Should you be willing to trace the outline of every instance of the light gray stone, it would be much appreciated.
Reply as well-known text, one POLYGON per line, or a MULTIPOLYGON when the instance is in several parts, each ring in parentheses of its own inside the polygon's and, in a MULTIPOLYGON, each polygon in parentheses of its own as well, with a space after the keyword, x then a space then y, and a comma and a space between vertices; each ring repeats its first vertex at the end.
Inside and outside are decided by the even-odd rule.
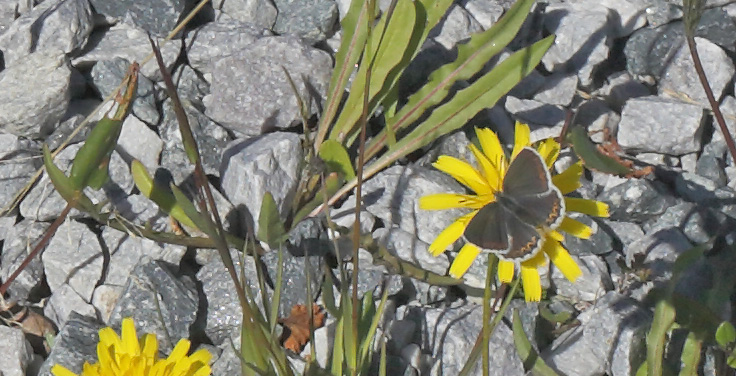
POLYGON ((620 221, 614 221, 606 219, 601 219, 605 226, 609 227, 616 236, 616 239, 621 243, 620 245, 624 247, 644 236, 644 232, 638 224, 630 222, 620 221))
POLYGON ((363 202, 367 210, 383 221, 386 227, 395 226, 415 236, 426 243, 431 243, 441 231, 459 217, 464 214, 464 210, 458 209, 435 211, 427 211, 419 208, 419 198, 423 196, 436 193, 463 192, 459 184, 447 175, 438 171, 426 168, 403 166, 395 166, 382 171, 363 184, 363 202))
MULTIPOLYGON (((191 67, 201 72, 212 73, 211 65, 218 60, 231 55, 237 54, 241 51, 246 49, 259 38, 263 37, 264 31, 250 24, 234 20, 217 20, 201 27, 196 30, 192 31, 188 37, 189 40, 186 46, 186 51, 188 60, 191 67)), ((231 1, 225 1, 226 4, 231 1)))
MULTIPOLYGON (((232 279, 229 273, 223 264, 219 256, 215 256, 210 262, 202 266, 197 275, 197 280, 201 282, 206 306, 206 326, 204 330, 208 338, 216 345, 229 344, 228 339, 232 339, 235 343, 239 343, 238 339, 241 335, 242 311, 232 279)), ((262 300, 261 294, 262 292, 257 282, 257 267, 252 257, 243 257, 241 253, 231 250, 230 254, 233 259, 238 278, 243 278, 254 293, 254 300, 260 304, 262 300), (241 274, 241 270, 245 270, 245 274, 241 274)))
POLYGON ((499 2, 492 0, 470 0, 465 2, 464 7, 477 22, 486 30, 493 26, 504 13, 504 8, 499 2))
POLYGON ((636 30, 646 25, 647 21, 644 10, 647 6, 647 2, 635 0, 603 0, 598 3, 603 5, 615 13, 615 18, 613 15, 609 16, 609 22, 614 23, 614 36, 617 38, 628 36, 636 30))
POLYGON ((155 132, 150 129, 147 125, 136 117, 131 115, 124 120, 118 143, 118 147, 129 157, 139 160, 150 171, 154 171, 159 165, 159 158, 163 148, 164 143, 155 132))
POLYGON ((70 85, 72 72, 64 55, 56 50, 33 53, 24 58, 23 63, 10 66, 0 73, 0 131, 30 138, 51 134, 56 125, 63 117, 67 109, 70 96, 70 85))
POLYGON ((566 297, 576 302, 583 301, 590 302, 594 302, 608 291, 613 290, 613 283, 608 273, 606 264, 597 255, 582 255, 580 256, 572 256, 575 261, 582 271, 582 276, 574 282, 571 282, 565 278, 558 268, 553 268, 551 273, 552 283, 555 286, 557 295, 566 297))
POLYGON ((20 139, 16 136, 11 134, 0 134, 0 177, 0 210, 8 209, 16 194, 29 183, 36 170, 34 163, 32 150, 37 150, 37 144, 25 139, 20 139))
MULTIPOLYGON (((24 220, 9 229, 4 242, 2 253, 0 253, 0 278, 4 281, 19 268, 23 261, 30 253, 49 226, 45 223, 33 222, 29 220, 24 220)), ((8 292, 11 298, 18 301, 24 301, 29 298, 32 292, 40 287, 44 272, 42 262, 39 256, 33 258, 30 262, 10 286, 8 292)))
POLYGON ((675 100, 653 96, 630 99, 623 108, 619 125, 617 138, 620 146, 626 150, 645 152, 653 152, 672 155, 680 155, 700 151, 702 124, 705 114, 700 106, 675 100))
MULTIPOLYGON (((92 364, 97 362, 97 354, 96 350, 99 339, 98 331, 104 326, 97 319, 83 316, 76 313, 73 311, 68 320, 57 335, 50 353, 48 357, 41 367, 39 376, 52 376, 50 369, 57 364, 71 370, 81 371, 85 361, 92 364)), ((120 334, 119 329, 116 333, 120 334)))
POLYGON ((96 235, 85 225, 73 220, 68 220, 59 227, 42 255, 42 259, 47 281, 52 293, 66 284, 72 287, 74 291, 78 293, 85 302, 90 302, 95 285, 102 279, 104 257, 101 247, 96 235))
POLYGON ((153 2, 149 2, 136 0, 118 0, 114 1, 100 0, 90 0, 97 13, 108 17, 108 21, 123 21, 137 26, 156 36, 163 37, 173 30, 186 9, 190 6, 192 2, 187 0, 161 0, 153 2))
POLYGON ((569 106, 576 92, 577 88, 578 79, 576 75, 570 75, 558 74, 546 78, 544 84, 536 94, 535 94, 533 99, 540 102, 553 105, 569 106))
MULTIPOLYGON (((679 97, 683 96, 694 101, 704 108, 710 109, 705 92, 695 70, 690 51, 686 44, 683 44, 676 53, 668 62, 663 72, 658 88, 660 95, 664 94, 679 97)), ((704 70, 716 101, 720 99, 727 85, 732 82, 735 70, 733 61, 722 48, 707 39, 696 37, 697 50, 703 65, 704 70)))
POLYGON ((99 313, 99 315, 103 322, 108 323, 113 310, 123 291, 123 286, 105 285, 103 284, 95 288, 91 302, 94 307, 99 313))
MULTIPOLYGON (((114 58, 110 60, 102 60, 95 64, 90 73, 92 81, 92 83, 103 98, 107 97, 117 89, 123 81, 129 69, 130 61, 122 58, 114 58)), ((158 96, 153 82, 143 74, 138 75, 136 96, 131 110, 133 115, 149 124, 157 124, 159 120, 160 115, 158 111, 156 101, 158 96)), ((128 115, 126 122, 133 117, 128 115)), ((140 137, 139 142, 145 138, 140 137)))
MULTIPOLYGON (((87 69, 100 61, 110 60, 121 58, 132 62, 136 61, 140 62, 151 53, 151 46, 145 31, 124 23, 120 23, 99 34, 95 33, 81 54, 72 60, 73 65, 81 69, 87 69)), ((165 43, 161 43, 160 48, 164 63, 169 70, 179 55, 182 42, 176 39, 165 43)), ((141 67, 141 71, 145 76, 157 81, 161 77, 157 63, 153 59, 141 67)))
POLYGON ((104 281, 105 284, 123 286, 127 281, 129 276, 140 261, 147 257, 156 260, 161 260, 177 266, 186 252, 186 247, 177 245, 158 243, 142 237, 132 236, 109 227, 105 227, 102 232, 101 239, 103 240, 109 259, 108 266, 104 281))
MULTIPOLYGON (((458 306, 448 307, 414 307, 408 306, 400 307, 396 314, 399 319, 414 321, 419 327, 423 328, 418 344, 422 347, 422 352, 431 354, 434 362, 431 374, 450 375, 457 375, 462 368, 483 325, 481 306, 472 304, 463 304, 458 306)), ((513 343, 513 337, 511 329, 502 321, 496 328, 491 337, 489 345, 490 362, 492 374, 510 376, 525 374, 522 363, 518 356, 513 343)), ((480 369, 479 364, 474 367, 477 373, 480 369)))
POLYGON ((174 273, 174 266, 158 260, 142 259, 130 275, 126 285, 110 316, 110 326, 119 327, 123 319, 129 317, 134 319, 138 333, 150 333, 155 334, 158 340, 160 351, 168 353, 181 338, 189 338, 195 334, 190 332, 198 311, 199 303, 197 290, 193 281, 188 276, 180 276, 174 273))
POLYGON ((32 357, 33 351, 30 344, 25 338, 23 331, 18 328, 13 328, 6 326, 0 326, 0 354, 4 354, 0 359, 0 366, 3 376, 27 376, 26 371, 29 363, 32 357))
POLYGON ((232 56, 221 59, 214 64, 210 92, 203 100, 206 107, 206 115, 240 136, 251 136, 260 134, 265 130, 290 127, 295 121, 301 121, 301 116, 293 90, 282 67, 286 69, 294 81, 300 96, 307 103, 313 103, 309 111, 316 111, 316 102, 321 100, 313 95, 323 97, 328 85, 332 64, 331 59, 326 52, 306 46, 299 41, 289 37, 270 37, 257 40, 236 56, 232 56))
POLYGON ((609 23, 609 9, 598 4, 580 3, 562 3, 558 4, 551 4, 546 8, 544 22, 546 30, 556 35, 555 41, 543 58, 542 62, 548 71, 557 71, 564 70, 577 72, 581 85, 586 86, 591 85, 595 68, 607 58, 616 30, 614 26, 609 23))
POLYGON ((678 194, 689 201, 700 203, 716 204, 735 199, 736 197, 736 192, 728 187, 718 187, 718 184, 712 180, 689 172, 684 172, 676 177, 675 182, 675 189, 678 194))
MULTIPOLYGON (((351 194, 339 208, 330 207, 330 218, 336 225, 351 229, 355 221, 355 196, 351 194)), ((361 205, 360 216, 360 227, 361 233, 368 233, 375 227, 376 218, 361 205)))
POLYGON ((598 200, 607 203, 609 206, 611 220, 620 220, 632 222, 641 222, 657 216, 663 213, 669 207, 676 204, 676 198, 669 193, 664 185, 656 181, 652 182, 647 180, 639 179, 629 179, 623 183, 604 191, 598 196, 598 200))
MULTIPOLYGON (((48 53, 60 60, 64 54, 68 54, 81 48, 86 42, 93 28, 93 15, 88 0, 47 0, 34 7, 30 12, 26 12, 13 22, 5 33, 0 36, 0 46, 6 67, 12 67, 16 65, 27 65, 26 69, 35 67, 25 59, 32 53, 48 53)), ((26 90, 32 86, 27 84, 23 86, 26 90)))
POLYGON ((702 244, 708 242, 713 236, 722 235, 723 229, 731 228, 736 225, 734 221, 718 210, 718 208, 712 208, 706 207, 689 202, 682 202, 669 208, 652 223, 648 223, 644 226, 646 233, 654 233, 658 231, 674 227, 680 229, 687 238, 695 244, 702 244))
POLYGON ((67 284, 63 284, 55 290, 47 302, 44 308, 44 315, 56 324, 57 327, 63 327, 73 311, 81 315, 89 317, 96 317, 96 313, 95 308, 83 299, 72 287, 67 284))
POLYGON ((333 0, 274 0, 273 3, 279 11, 272 29, 279 35, 294 35, 299 37, 311 44, 323 41, 333 32, 337 20, 338 14, 337 3, 333 0))
POLYGON ((602 87, 595 92, 599 96, 603 97, 610 107, 619 112, 627 101, 632 98, 643 97, 651 94, 649 88, 639 81, 634 80, 628 72, 622 71, 613 74, 607 77, 605 82, 602 87))
POLYGON ((638 305, 636 301, 614 292, 609 292, 577 317, 581 325, 557 338, 549 348, 541 354, 547 364, 563 374, 583 376, 590 375, 601 375, 630 376, 636 373, 636 367, 643 362, 646 356, 645 336, 651 321, 650 313, 638 305))
POLYGON ((253 25, 260 28, 271 29, 275 23, 278 11, 272 2, 267 0, 227 0, 213 3, 215 7, 227 15, 241 22, 253 25))
POLYGON ((379 243, 385 246, 391 252, 401 259, 412 263, 424 269, 444 276, 449 269, 450 263, 446 255, 441 255, 435 258, 428 250, 429 244, 416 238, 414 235, 395 227, 390 229, 382 228, 373 232, 373 236, 378 239, 379 243))
POLYGON ((446 49, 451 50, 460 42, 468 39, 473 34, 482 31, 483 28, 465 9, 458 5, 452 5, 449 9, 443 21, 428 34, 428 37, 432 38, 446 49))
POLYGON ((258 219, 264 194, 268 191, 272 194, 282 216, 286 214, 297 187, 302 161, 302 150, 299 136, 292 133, 277 132, 246 140, 235 141, 224 152, 221 170, 221 184, 224 193, 234 206, 244 205, 241 214, 245 216, 246 223, 257 232, 258 226, 258 219))
POLYGON ((505 109, 512 114, 514 118, 529 125, 531 130, 530 140, 534 142, 549 137, 555 137, 559 135, 565 120, 565 111, 557 106, 544 103, 534 100, 520 99, 510 96, 506 98, 505 109))
POLYGON ((672 265, 678 256, 692 247, 690 242, 678 228, 667 228, 649 234, 628 246, 624 250, 627 266, 631 267, 635 262, 643 260, 643 265, 649 269, 649 280, 657 282, 667 281, 672 274, 672 265))

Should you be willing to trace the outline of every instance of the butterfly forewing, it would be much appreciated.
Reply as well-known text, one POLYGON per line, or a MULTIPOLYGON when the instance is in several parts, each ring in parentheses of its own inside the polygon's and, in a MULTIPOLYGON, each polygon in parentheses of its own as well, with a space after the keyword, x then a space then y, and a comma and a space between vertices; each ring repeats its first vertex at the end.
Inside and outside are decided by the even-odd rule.
POLYGON ((535 227, 541 227, 556 228, 564 213, 565 208, 562 195, 557 188, 551 187, 549 191, 545 193, 534 195, 519 196, 515 195, 505 195, 508 201, 513 201, 515 208, 513 211, 521 220, 535 227))
POLYGON ((486 205, 478 211, 468 224, 464 232, 465 240, 487 250, 507 250, 509 246, 509 242, 505 224, 508 216, 500 205, 494 202, 486 205))
POLYGON ((526 195, 543 193, 549 191, 549 173, 545 164, 538 152, 530 148, 526 147, 519 152, 510 165, 505 175, 503 186, 503 192, 507 195, 522 196, 526 195))

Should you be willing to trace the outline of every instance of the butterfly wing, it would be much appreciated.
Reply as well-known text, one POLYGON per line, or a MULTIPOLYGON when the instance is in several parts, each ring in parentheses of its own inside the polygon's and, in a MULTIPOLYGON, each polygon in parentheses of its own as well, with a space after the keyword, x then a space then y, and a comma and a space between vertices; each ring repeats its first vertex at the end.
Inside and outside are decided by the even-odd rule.
POLYGON ((524 261, 529 259, 535 255, 541 246, 542 237, 538 231, 532 226, 522 221, 514 215, 510 215, 506 223, 509 242, 509 247, 508 251, 500 256, 506 259, 517 261, 524 261))
POLYGON ((552 186, 549 191, 545 193, 520 196, 515 194, 506 194, 507 201, 511 201, 515 210, 512 211, 522 221, 536 227, 545 227, 554 229, 558 226, 564 216, 565 210, 564 200, 562 194, 556 187, 552 186))
POLYGON ((519 152, 510 165, 505 175, 503 185, 503 192, 507 195, 513 194, 519 196, 544 193, 550 190, 550 176, 546 165, 537 151, 526 146, 519 152))
POLYGON ((474 244, 483 249, 506 251, 509 246, 509 241, 506 226, 506 219, 508 216, 503 207, 494 202, 487 205, 480 209, 467 225, 464 234, 466 241, 474 244))

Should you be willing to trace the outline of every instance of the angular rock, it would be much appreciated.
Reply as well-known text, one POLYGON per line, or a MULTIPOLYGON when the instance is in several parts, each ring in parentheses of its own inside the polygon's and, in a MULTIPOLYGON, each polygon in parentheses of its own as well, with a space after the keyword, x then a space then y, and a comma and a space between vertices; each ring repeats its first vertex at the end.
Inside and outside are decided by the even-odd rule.
MULTIPOLYGON (((351 194, 339 208, 331 208, 330 218, 336 225, 348 228, 352 228, 355 221, 355 196, 351 194)), ((361 233, 367 233, 372 231, 375 225, 376 218, 361 205, 360 216, 360 225, 361 233)))
POLYGON ((619 143, 624 149, 642 152, 653 152, 671 155, 679 155, 699 151, 701 146, 701 136, 704 113, 700 106, 675 100, 653 96, 630 99, 624 107, 621 116, 617 138, 619 143))
POLYGON ((54 322, 57 327, 63 327, 73 312, 88 317, 96 317, 97 314, 95 308, 83 299, 69 284, 64 284, 57 288, 46 303, 44 310, 44 315, 54 322))
POLYGON ((430 168, 432 163, 436 161, 439 156, 445 155, 468 161, 475 161, 475 158, 470 150, 468 146, 470 142, 466 133, 463 129, 455 132, 445 135, 435 141, 434 145, 421 157, 415 162, 417 166, 420 166, 430 168))
POLYGON ((614 36, 618 38, 627 36, 631 34, 636 30, 646 25, 647 22, 645 9, 648 3, 635 0, 604 0, 599 3, 614 12, 615 16, 611 15, 608 22, 613 24, 614 30, 614 36))
MULTIPOLYGON (((120 22, 103 32, 93 34, 83 51, 72 60, 73 65, 81 69, 88 69, 98 62, 120 58, 130 61, 140 61, 151 53, 151 46, 145 31, 139 28, 120 22)), ((171 40, 159 46, 166 68, 170 69, 178 57, 182 42, 175 40, 171 40)), ((161 79, 160 72, 155 61, 142 66, 141 71, 145 76, 155 80, 161 79)))
POLYGON ((186 247, 177 245, 160 243, 141 237, 134 237, 109 227, 105 227, 102 232, 101 239, 103 240, 109 259, 108 266, 104 280, 104 284, 121 286, 125 285, 129 277, 140 261, 146 258, 151 258, 155 260, 161 260, 169 263, 175 265, 179 264, 186 251, 186 247))
MULTIPOLYGON (((710 106, 700 80, 695 72, 694 64, 688 47, 684 42, 677 52, 669 59, 668 63, 662 72, 662 76, 658 86, 659 95, 672 93, 676 96, 684 96, 691 99, 708 110, 710 106)), ((727 85, 731 83, 736 69, 732 60, 721 47, 703 38, 696 37, 695 40, 698 52, 706 75, 716 101, 719 101, 727 85)))
POLYGON ((211 85, 211 94, 206 96, 203 101, 206 107, 206 115, 240 136, 251 136, 261 134, 265 130, 290 127, 295 121, 300 121, 301 117, 295 96, 282 67, 288 71, 299 91, 299 95, 307 103, 313 103, 309 111, 316 111, 315 100, 308 100, 316 96, 323 97, 328 85, 332 64, 331 59, 327 53, 304 45, 296 39, 285 37, 269 37, 257 40, 237 56, 232 56, 221 59, 214 64, 211 85))
POLYGON ((1 368, 4 376, 27 376, 26 370, 32 357, 33 353, 30 343, 26 340, 23 331, 18 328, 13 328, 6 326, 0 326, 0 353, 4 355, 0 359, 0 370, 1 368))
POLYGON ((458 42, 465 41, 473 34, 483 30, 482 26, 463 8, 458 5, 451 5, 443 21, 428 34, 428 37, 432 38, 446 49, 451 50, 455 47, 458 42))
POLYGON ((185 0, 168 0, 151 2, 136 0, 90 0, 95 9, 96 13, 101 14, 107 17, 112 21, 117 21, 124 20, 156 36, 164 37, 173 30, 186 9, 191 5, 191 1, 185 0))
POLYGON ((577 317, 581 325, 557 338, 550 347, 541 354, 546 363, 558 371, 570 375, 599 375, 606 374, 618 376, 635 374, 636 367, 643 362, 646 356, 645 336, 651 321, 651 315, 647 310, 639 306, 636 301, 614 292, 609 292, 598 300, 595 305, 589 308, 577 317))
POLYGON ((39 376, 52 376, 50 369, 57 364, 61 365, 71 370, 82 370, 84 362, 97 363, 97 354, 96 350, 99 339, 98 331, 104 326, 97 319, 83 316, 73 312, 56 337, 54 344, 48 357, 41 367, 39 376))
POLYGON ((600 5, 560 3, 562 4, 552 4, 546 9, 544 22, 546 30, 557 35, 554 43, 543 57, 542 62, 548 71, 568 71, 577 72, 582 86, 589 86, 592 82, 595 67, 608 58, 609 50, 617 30, 608 21, 609 9, 600 5))
POLYGON ((509 112, 517 119, 522 122, 529 124, 532 132, 531 137, 532 142, 534 142, 549 137, 558 136, 564 123, 565 115, 565 111, 558 107, 534 100, 519 99, 509 96, 506 101, 505 108, 509 112))
POLYGON ((338 15, 337 5, 334 0, 274 0, 273 3, 278 10, 275 22, 273 26, 273 31, 280 35, 284 34, 297 36, 307 41, 311 44, 323 41, 334 31, 338 15))
POLYGON ((129 115, 124 121, 118 141, 117 150, 125 155, 127 160, 137 159, 145 166, 147 170, 153 172, 159 165, 159 160, 164 144, 157 134, 153 131, 143 122, 133 115, 129 115))
POLYGON ((627 266, 631 267, 635 263, 642 265, 649 270, 649 275, 648 279, 655 282, 667 281, 672 276, 672 265, 678 256, 692 247, 690 242, 678 228, 668 228, 649 233, 644 237, 626 247, 624 250, 627 266))
POLYGON ((56 125, 63 117, 67 109, 70 96, 70 85, 72 72, 62 52, 52 50, 30 54, 24 58, 23 64, 15 64, 0 72, 0 132, 33 138, 50 134, 56 125))
MULTIPOLYGON (((219 256, 215 256, 212 261, 204 265, 197 274, 197 280, 201 282, 203 297, 206 313, 205 333, 214 345, 221 345, 231 339, 237 344, 241 334, 242 310, 231 278, 219 256)), ((257 267, 252 257, 242 257, 241 253, 231 250, 230 254, 233 259, 234 265, 239 278, 243 278, 254 293, 254 301, 260 303, 262 299, 262 292, 257 281, 257 267), (245 273, 241 275, 243 268, 245 273)))
MULTIPOLYGON (((469 354, 478 334, 482 329, 483 323, 481 306, 470 304, 465 304, 454 307, 430 308, 424 307, 400 307, 397 311, 397 318, 414 321, 419 327, 424 328, 415 342, 421 346, 422 352, 431 353, 434 361, 432 374, 453 375, 458 374, 466 361, 466 356, 457 356, 461 354, 469 354)), ((512 376, 525 374, 522 363, 518 356, 513 344, 513 336, 511 330, 505 323, 501 322, 496 328, 491 337, 489 345, 490 363, 496 374, 512 376)), ((479 372, 480 364, 473 367, 479 372)))
MULTIPOLYGON (((22 65, 27 65, 26 69, 34 67, 26 59, 31 53, 51 53, 57 58, 62 58, 63 54, 74 52, 84 46, 93 28, 93 15, 88 0, 47 0, 37 5, 29 12, 24 13, 12 23, 5 33, 0 34, 0 50, 2 50, 5 67, 11 67, 17 64, 22 65)), ((27 90, 29 85, 24 86, 27 90)))
MULTIPOLYGON (((0 279, 6 281, 9 276, 17 270, 49 226, 45 223, 33 222, 29 220, 24 220, 9 229, 4 241, 2 253, 0 253, 0 279)), ((8 292, 10 295, 11 299, 22 302, 28 300, 33 291, 40 287, 44 272, 42 263, 40 257, 34 257, 16 279, 10 286, 8 292)))
POLYGON ((90 302, 95 285, 102 279, 104 257, 101 246, 96 235, 85 225, 73 220, 64 222, 58 229, 41 256, 49 287, 53 293, 64 284, 68 284, 84 301, 90 302))
POLYGON ((227 1, 214 3, 215 8, 220 10, 227 15, 238 21, 260 28, 267 29, 271 29, 275 23, 278 12, 272 1, 265 0, 231 0, 227 1))
POLYGON ((702 177, 712 180, 717 187, 724 187, 728 182, 728 177, 724 169, 726 163, 724 150, 716 143, 712 142, 704 146, 702 153, 696 162, 695 173, 702 177))
MULTIPOLYGON (((281 291, 281 299, 279 303, 279 317, 287 317, 295 304, 309 304, 304 300, 314 301, 320 289, 321 282, 324 277, 322 262, 323 258, 318 255, 316 256, 308 254, 301 257, 296 257, 289 252, 282 252, 283 261, 282 278, 283 286, 288 286, 281 291), (314 297, 307 299, 307 282, 311 283, 310 290, 314 297)), ((278 251, 272 251, 264 254, 260 259, 265 266, 270 280, 275 282, 277 277, 278 269, 278 251)))
POLYGON ((119 299, 110 316, 110 326, 119 327, 123 319, 129 317, 133 317, 138 333, 154 333, 158 339, 159 348, 165 352, 169 352, 180 339, 190 337, 190 328, 194 323, 199 307, 197 290, 192 280, 185 276, 181 277, 176 275, 171 266, 165 262, 157 260, 143 259, 136 267, 131 274, 119 299))
POLYGON ((639 225, 631 222, 617 221, 603 219, 600 221, 616 235, 616 243, 613 244, 618 252, 624 247, 644 236, 644 232, 639 225))
POLYGON ((454 192, 464 192, 459 184, 447 175, 438 171, 425 168, 404 166, 395 166, 382 171, 363 184, 363 200, 366 210, 382 220, 385 227, 397 226, 401 229, 411 234, 415 234, 417 238, 427 243, 431 243, 442 230, 463 214, 464 210, 459 209, 436 211, 426 211, 419 208, 419 198, 428 194, 454 192))
POLYGON ((629 73, 625 71, 612 74, 607 77, 605 84, 595 93, 602 97, 604 97, 607 103, 614 109, 619 112, 626 102, 632 98, 643 97, 651 94, 649 88, 640 82, 633 79, 629 73))
MULTIPOLYGON (((187 58, 191 67, 201 72, 212 73, 211 65, 218 60, 237 53, 248 48, 253 43, 258 39, 264 36, 262 30, 249 23, 245 23, 235 20, 218 20, 207 24, 190 33, 186 47, 187 58)), ((225 4, 231 3, 228 0, 225 4)))
POLYGON ((551 275, 552 283, 555 287, 557 295, 565 297, 577 302, 583 301, 590 302, 594 302, 608 291, 613 290, 613 283, 607 269, 606 263, 597 256, 593 255, 583 255, 581 256, 572 256, 580 268, 583 274, 577 281, 571 282, 565 278, 558 268, 554 267, 551 275))
POLYGON ((676 199, 670 193, 666 191, 666 187, 658 182, 652 182, 640 179, 631 179, 610 189, 604 191, 598 196, 598 200, 607 203, 610 209, 610 219, 615 220, 621 220, 635 222, 641 222, 662 214, 668 208, 672 206, 676 203, 676 199))
MULTIPOLYGON (((93 84, 103 99, 116 90, 123 80, 127 73, 131 62, 122 58, 114 58, 110 60, 103 60, 94 65, 90 73, 93 84)), ((139 74, 136 94, 131 113, 148 124, 157 124, 160 116, 157 109, 157 93, 154 87, 154 83, 144 75, 139 74)))
POLYGON ((94 291, 91 303, 98 312, 101 319, 106 323, 108 323, 113 310, 123 291, 123 286, 104 285, 97 286, 94 291))
POLYGON ((428 250, 429 244, 418 239, 412 234, 395 227, 390 229, 382 228, 373 232, 373 236, 392 253, 404 261, 410 262, 426 270, 442 275, 446 274, 450 267, 450 263, 445 254, 435 258, 428 250))
POLYGON ((504 12, 504 7, 496 1, 476 0, 470 0, 465 2, 464 7, 472 17, 474 19, 482 26, 484 30, 488 29, 500 19, 504 12))
POLYGON ((278 206, 280 214, 285 215, 298 184, 300 177, 300 168, 302 161, 302 149, 299 136, 292 133, 277 132, 246 140, 235 141, 223 152, 223 163, 221 169, 221 185, 226 196, 236 207, 241 206, 239 210, 249 227, 254 229, 257 234, 259 215, 264 194, 270 192, 278 206))
POLYGON ((553 105, 569 106, 576 92, 578 80, 577 76, 573 75, 566 75, 559 74, 545 78, 545 84, 538 90, 533 99, 540 102, 553 105))
POLYGON ((592 228, 593 233, 589 239, 581 239, 566 233, 564 243, 569 252, 574 255, 584 255, 589 254, 600 255, 608 253, 614 250, 614 239, 611 235, 612 231, 609 230, 601 220, 592 218, 586 215, 581 215, 577 213, 568 213, 567 216, 584 224, 592 228))
MULTIPOLYGON (((226 130, 213 121, 193 106, 183 103, 183 107, 188 119, 189 125, 196 140, 205 174, 220 176, 221 153, 232 139, 226 130)), ((189 160, 184 149, 181 133, 171 102, 167 100, 164 104, 164 118, 159 128, 164 144, 160 166, 166 168, 173 174, 174 181, 180 182, 186 179, 193 172, 193 166, 189 160)))
POLYGON ((36 167, 33 162, 31 151, 38 148, 37 144, 25 139, 20 139, 16 136, 11 134, 0 134, 0 168, 0 202, 0 208, 4 209, 11 203, 15 196, 30 180, 35 173, 36 167))

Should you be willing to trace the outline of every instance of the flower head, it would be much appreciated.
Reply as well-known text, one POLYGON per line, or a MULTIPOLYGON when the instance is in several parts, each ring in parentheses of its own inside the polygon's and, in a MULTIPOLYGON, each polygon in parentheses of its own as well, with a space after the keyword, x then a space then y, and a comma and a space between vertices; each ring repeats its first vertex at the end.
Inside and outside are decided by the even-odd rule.
MULTIPOLYGON (((470 222, 480 210, 512 192, 503 192, 505 178, 510 166, 522 150, 531 146, 529 126, 516 123, 514 146, 510 158, 506 155, 496 134, 488 129, 476 129, 480 148, 472 144, 469 147, 477 162, 477 167, 453 157, 443 155, 432 165, 446 173, 475 193, 473 194, 442 193, 425 196, 420 199, 420 208, 427 210, 440 210, 454 208, 469 208, 471 212, 460 217, 441 232, 429 247, 431 254, 438 256, 463 235, 470 222)), ((590 227, 568 216, 571 211, 599 217, 608 217, 608 206, 603 202, 564 196, 561 210, 549 214, 561 217, 534 227, 535 232, 539 237, 539 241, 528 244, 529 248, 523 250, 524 257, 504 257, 521 252, 506 252, 488 249, 499 256, 498 276, 500 281, 509 282, 513 279, 515 268, 519 268, 526 300, 538 302, 541 298, 541 286, 538 268, 546 265, 548 259, 555 264, 567 279, 573 282, 582 275, 581 270, 561 243, 565 239, 561 231, 580 238, 588 238, 593 233, 590 227)), ((577 162, 561 173, 550 177, 550 182, 555 186, 550 188, 549 200, 554 200, 555 195, 565 195, 574 191, 581 186, 580 180, 583 170, 581 162, 577 162)), ((450 273, 453 277, 460 278, 484 248, 467 241, 451 265, 450 273)), ((552 139, 547 139, 538 143, 535 149, 547 169, 551 168, 559 155, 561 145, 552 139)))
POLYGON ((184 338, 180 340, 166 359, 158 359, 158 344, 155 335, 147 334, 142 337, 142 348, 136 333, 134 323, 131 318, 125 318, 122 323, 122 333, 120 337, 109 327, 100 330, 99 334, 100 340, 97 347, 98 363, 92 364, 85 362, 82 373, 78 375, 60 365, 54 365, 51 371, 55 376, 174 376, 209 376, 211 371, 208 364, 212 356, 207 350, 201 349, 188 356, 190 342, 184 338))

